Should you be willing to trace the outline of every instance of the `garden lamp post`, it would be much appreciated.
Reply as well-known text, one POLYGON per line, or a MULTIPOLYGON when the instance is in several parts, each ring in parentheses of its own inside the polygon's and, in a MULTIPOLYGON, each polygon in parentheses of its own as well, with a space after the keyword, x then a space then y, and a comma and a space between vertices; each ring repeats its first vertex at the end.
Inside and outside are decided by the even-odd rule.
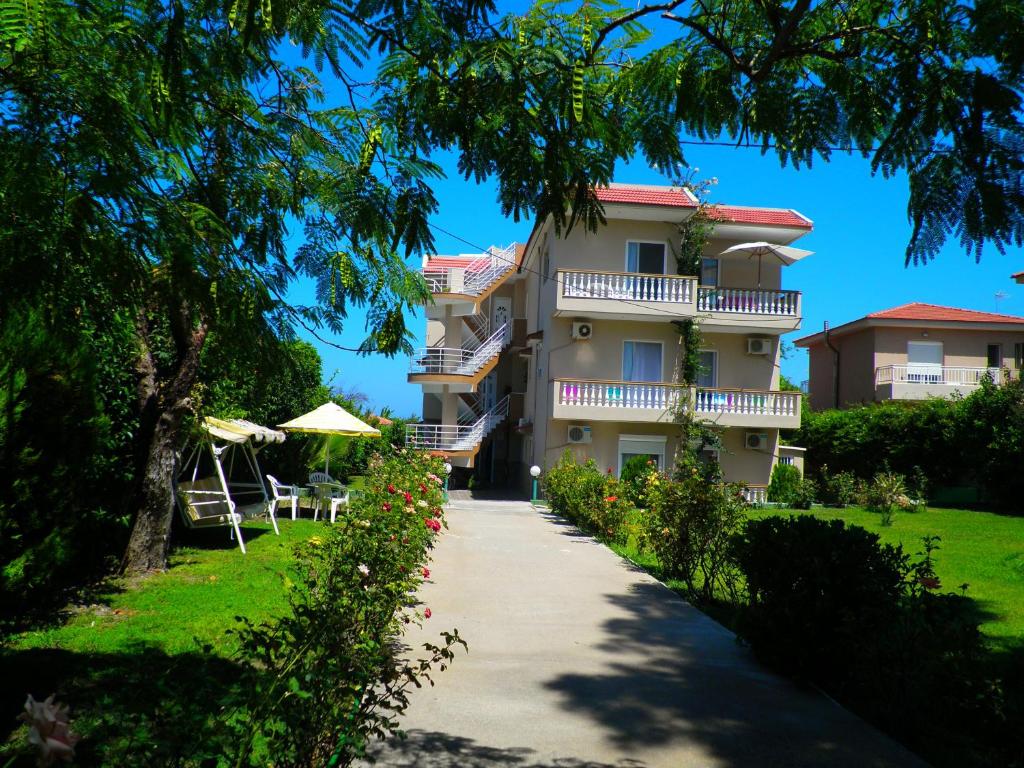
POLYGON ((443 468, 445 473, 444 482, 444 501, 447 502, 449 501, 449 494, 448 490, 449 486, 449 480, 453 467, 450 462, 446 462, 443 468))
POLYGON ((532 478, 532 496, 531 503, 535 504, 538 500, 538 479, 541 473, 541 468, 534 464, 530 469, 530 474, 532 478))

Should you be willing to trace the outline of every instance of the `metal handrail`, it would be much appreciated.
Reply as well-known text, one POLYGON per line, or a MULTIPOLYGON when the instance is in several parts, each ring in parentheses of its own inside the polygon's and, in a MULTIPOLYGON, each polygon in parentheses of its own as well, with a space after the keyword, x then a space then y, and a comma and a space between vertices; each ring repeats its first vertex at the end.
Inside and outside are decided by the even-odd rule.
POLYGON ((508 414, 510 396, 506 396, 483 414, 471 425, 420 424, 406 425, 407 444, 417 449, 453 452, 473 450, 508 414))
POLYGON ((443 268, 425 269, 421 272, 432 293, 455 293, 474 296, 484 293, 496 282, 510 272, 516 267, 516 247, 514 243, 504 249, 490 248, 486 254, 471 260, 464 266, 443 268), (457 288, 452 275, 457 271, 462 273, 462 288, 457 288))
POLYGON ((465 348, 427 347, 416 350, 410 360, 409 373, 414 374, 454 375, 472 376, 479 372, 486 364, 506 346, 508 339, 508 324, 504 324, 478 347, 469 349, 465 348))

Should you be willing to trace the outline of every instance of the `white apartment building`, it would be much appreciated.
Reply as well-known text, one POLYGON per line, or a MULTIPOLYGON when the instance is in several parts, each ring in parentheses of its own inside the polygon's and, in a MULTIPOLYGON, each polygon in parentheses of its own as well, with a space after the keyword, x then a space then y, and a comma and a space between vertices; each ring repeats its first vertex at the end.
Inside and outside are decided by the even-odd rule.
POLYGON ((783 264, 775 258, 721 253, 732 245, 761 241, 787 246, 812 230, 812 222, 794 210, 717 205, 712 211, 714 225, 700 275, 678 276, 679 225, 697 211, 697 201, 685 190, 670 187, 614 184, 598 191, 608 223, 593 233, 579 227, 557 236, 550 220, 537 222, 526 245, 472 256, 428 258, 423 267, 435 300, 427 310, 427 347, 414 355, 408 379, 424 387, 424 423, 409 428, 411 443, 447 454, 455 466, 475 467, 479 476, 494 483, 525 484, 529 466, 551 467, 567 449, 617 473, 632 455, 650 455, 663 469, 671 466, 680 431, 672 416, 678 403, 721 430, 720 462, 726 480, 747 483, 753 496, 761 496, 780 453, 778 430, 800 426, 800 393, 779 392, 780 335, 801 327, 801 294, 782 289, 783 264), (679 385, 681 337, 673 321, 697 317, 702 331, 702 372, 694 388, 679 385))

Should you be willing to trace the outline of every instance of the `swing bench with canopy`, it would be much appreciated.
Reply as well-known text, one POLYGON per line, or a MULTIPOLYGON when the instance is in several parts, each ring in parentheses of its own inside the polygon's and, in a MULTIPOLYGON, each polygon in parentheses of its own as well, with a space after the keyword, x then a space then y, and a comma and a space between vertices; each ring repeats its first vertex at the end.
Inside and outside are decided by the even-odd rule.
POLYGON ((202 421, 197 439, 186 450, 187 460, 182 464, 176 487, 176 497, 183 522, 190 528, 230 526, 244 555, 246 549, 239 525, 243 517, 268 514, 276 534, 280 534, 260 472, 257 454, 266 445, 285 441, 284 433, 240 419, 226 420, 207 417, 202 421), (252 481, 239 479, 238 473, 251 474, 252 481))

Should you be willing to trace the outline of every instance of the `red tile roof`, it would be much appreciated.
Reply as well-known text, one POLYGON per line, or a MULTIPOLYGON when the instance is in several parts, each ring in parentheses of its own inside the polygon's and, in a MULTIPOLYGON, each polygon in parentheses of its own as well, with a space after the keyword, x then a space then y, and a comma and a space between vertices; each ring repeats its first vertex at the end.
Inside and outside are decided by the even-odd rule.
MULTIPOLYGON (((679 187, 613 183, 607 187, 597 188, 595 192, 599 202, 610 204, 652 205, 670 207, 693 209, 697 208, 697 201, 690 193, 679 187)), ((782 209, 725 205, 713 205, 710 214, 715 220, 726 222, 771 225, 812 229, 812 222, 791 209, 782 209)))
POLYGON ((743 223, 773 225, 810 229, 814 228, 812 222, 793 210, 789 209, 756 208, 725 205, 716 205, 711 208, 710 214, 711 218, 735 223, 743 223))
POLYGON ((901 306, 865 315, 867 319, 878 319, 911 320, 953 322, 1001 323, 1024 324, 1024 317, 962 309, 922 303, 909 303, 901 306))
POLYGON ((665 186, 611 183, 608 187, 597 188, 595 192, 598 200, 604 203, 651 205, 686 208, 697 208, 697 202, 693 197, 681 188, 665 186))
POLYGON ((448 256, 435 256, 429 257, 424 269, 428 271, 435 270, 440 270, 452 268, 464 268, 468 271, 478 271, 483 269, 490 263, 488 258, 484 256, 460 256, 456 257, 448 256))

